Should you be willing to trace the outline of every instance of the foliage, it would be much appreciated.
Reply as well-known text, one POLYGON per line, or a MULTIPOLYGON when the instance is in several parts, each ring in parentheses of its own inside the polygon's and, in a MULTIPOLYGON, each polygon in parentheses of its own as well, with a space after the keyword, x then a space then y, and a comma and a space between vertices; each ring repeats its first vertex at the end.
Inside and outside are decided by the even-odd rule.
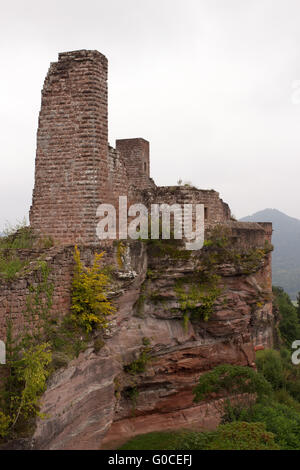
POLYGON ((34 419, 39 413, 38 407, 39 399, 45 388, 47 378, 53 369, 52 360, 53 341, 54 337, 50 315, 53 293, 53 285, 49 280, 49 268, 45 262, 40 262, 36 280, 29 288, 24 316, 26 327, 23 332, 17 336, 13 335, 11 318, 7 321, 6 354, 6 361, 4 378, 0 392, 0 405, 3 414, 0 418, 1 437, 12 438, 28 434, 30 426, 34 419))
MULTIPOLYGON (((291 398, 299 402, 300 402, 300 367, 291 363, 291 354, 287 349, 282 349, 280 352, 272 350, 259 351, 257 354, 256 364, 258 369, 270 383, 274 391, 278 391, 282 390, 289 394, 291 398)), ((284 397, 282 393, 280 397, 284 397)))
POLYGON ((181 433, 177 432, 153 432, 151 433, 143 434, 135 437, 126 442, 119 450, 162 450, 171 449, 180 438, 181 440, 181 433))
POLYGON ((283 362, 279 352, 274 350, 266 350, 262 351, 258 351, 256 355, 256 364, 258 370, 272 386, 273 390, 279 390, 283 386, 285 381, 284 372, 283 362))
POLYGON ((191 256, 191 250, 186 250, 181 246, 183 245, 182 240, 178 240, 173 238, 167 239, 151 239, 151 238, 147 240, 149 254, 154 257, 165 258, 165 257, 169 258, 173 260, 188 260, 191 256))
POLYGON ((137 375, 135 374, 143 373, 146 369, 146 367, 149 362, 151 358, 151 348, 147 345, 143 347, 140 353, 138 358, 130 363, 124 366, 124 371, 132 375, 137 375))
POLYGON ((133 403, 134 409, 136 405, 136 404, 139 394, 139 392, 136 386, 135 385, 131 387, 126 388, 124 392, 125 396, 130 399, 133 403))
POLYGON ((241 420, 251 422, 260 422, 265 424, 268 431, 274 433, 275 437, 275 442, 283 449, 300 449, 300 413, 294 409, 274 401, 263 401, 258 403, 257 403, 252 407, 248 409, 244 409, 240 417, 241 420))
POLYGON ((220 425, 216 431, 204 432, 187 431, 163 432, 155 432, 139 435, 130 440, 122 446, 120 450, 275 450, 279 449, 274 440, 274 434, 267 432, 264 423, 257 423, 237 422, 224 425, 220 425))
POLYGON ((11 418, 3 413, 4 412, 0 411, 0 438, 2 438, 6 437, 9 431, 9 427, 11 422, 11 418))
POLYGON ((137 316, 142 318, 144 315, 144 306, 146 297, 145 293, 146 287, 146 280, 141 286, 140 290, 140 294, 136 303, 136 314, 137 316))
POLYGON ((26 300, 26 310, 24 313, 25 320, 30 327, 25 333, 22 341, 30 341, 34 339, 38 342, 45 337, 48 342, 49 336, 50 313, 53 303, 53 298, 54 284, 49 279, 50 269, 46 262, 39 262, 38 278, 36 283, 29 286, 29 294, 26 300))
POLYGON ((118 241, 117 248, 117 260, 119 268, 122 269, 124 264, 124 259, 126 252, 127 249, 125 244, 121 241, 118 241))
POLYGON ((143 337, 142 340, 143 345, 145 346, 149 346, 151 342, 151 340, 147 337, 143 337))
POLYGON ((49 237, 37 238, 30 227, 26 225, 26 219, 18 223, 14 226, 8 226, 4 231, 4 236, 0 238, 0 277, 1 277, 7 280, 13 280, 19 272, 23 270, 28 265, 28 261, 20 257, 19 250, 30 250, 35 247, 40 248, 49 248, 53 245, 53 241, 49 237))
POLYGON ((256 403, 253 402, 246 407, 237 402, 233 404, 227 403, 223 417, 223 422, 245 421, 254 423, 259 422, 264 423, 268 432, 274 433, 275 437, 275 442, 283 449, 300 449, 300 368, 291 363, 291 354, 289 350, 284 349, 280 351, 268 350, 258 352, 256 362, 258 371, 258 375, 263 375, 273 389, 266 400, 266 395, 258 394, 256 403))
POLYGON ((7 332, 6 349, 7 353, 6 357, 7 361, 6 367, 8 374, 7 378, 4 382, 0 395, 0 401, 3 412, 0 416, 0 434, 2 438, 7 436, 10 437, 31 418, 39 414, 38 408, 39 398, 45 389, 47 377, 49 376, 49 367, 52 357, 49 343, 43 343, 29 346, 26 350, 22 349, 21 344, 13 338, 12 333, 11 325, 8 325, 7 332))
POLYGON ((274 393, 274 401, 287 406, 288 407, 295 410, 295 411, 300 412, 300 403, 290 395, 290 393, 284 388, 277 390, 274 393))
POLYGON ((273 287, 274 301, 275 306, 277 306, 280 315, 280 319, 279 328, 281 336, 287 346, 289 347, 293 341, 300 338, 300 325, 297 310, 290 299, 288 295, 282 288, 278 287, 273 287))
MULTIPOLYGON (((78 300, 78 304, 73 304, 73 312, 62 319, 52 318, 51 313, 53 301, 53 284, 49 279, 50 270, 46 262, 39 262, 36 274, 36 280, 29 288, 24 316, 27 327, 22 334, 17 337, 12 336, 12 322, 8 321, 7 329, 6 348, 7 362, 5 368, 5 375, 0 392, 0 438, 9 439, 25 435, 32 431, 35 416, 40 416, 38 405, 39 398, 45 389, 47 378, 54 370, 65 365, 75 356, 85 349, 89 341, 88 334, 91 328, 87 327, 86 321, 90 321, 92 317, 81 317, 82 310, 76 310, 74 306, 83 305, 87 310, 94 308, 98 319, 103 319, 98 315, 105 315, 114 310, 105 296, 104 288, 108 281, 108 275, 100 269, 98 263, 102 255, 96 256, 93 267, 88 269, 81 264, 79 251, 77 249, 77 266, 73 294, 73 299, 78 300), (84 294, 81 305, 78 297, 81 291, 84 294), (80 280, 83 280, 82 290, 80 284, 80 280)), ((94 344, 95 350, 99 350, 103 345, 102 339, 98 338, 94 344)))
POLYGON ((13 411, 13 426, 15 425, 21 413, 26 418, 36 411, 39 396, 42 394, 45 389, 46 380, 49 374, 47 367, 50 364, 52 356, 49 347, 49 343, 44 343, 31 347, 26 351, 24 351, 21 359, 15 366, 15 373, 19 382, 23 384, 23 388, 20 396, 11 396, 13 411))
POLYGON ((194 282, 184 284, 178 280, 175 286, 175 291, 179 301, 180 309, 183 313, 185 328, 189 319, 194 320, 204 319, 202 320, 207 321, 213 312, 213 307, 215 302, 221 293, 221 289, 217 287, 219 278, 216 276, 205 282, 194 282))
POLYGON ((250 274, 257 271, 262 265, 264 258, 273 250, 273 246, 266 240, 264 246, 259 248, 252 248, 246 251, 244 251, 235 248, 232 244, 230 236, 230 229, 221 225, 219 225, 210 230, 208 237, 205 241, 201 254, 202 262, 204 268, 215 266, 216 267, 221 264, 228 263, 232 263, 241 274, 250 274))
POLYGON ((198 383, 194 390, 195 397, 194 401, 198 402, 210 398, 213 393, 222 396, 227 395, 236 396, 242 394, 256 394, 256 396, 261 397, 271 394, 271 386, 261 374, 248 367, 229 365, 224 364, 216 367, 212 370, 200 376, 198 383))
POLYGON ((4 232, 5 236, 0 238, 0 276, 7 280, 11 280, 15 278, 16 274, 29 263, 20 259, 18 255, 18 250, 23 249, 29 249, 33 247, 34 237, 32 231, 29 227, 26 226, 26 221, 18 224, 14 227, 8 227, 4 232))
POLYGON ((232 422, 218 427, 216 431, 198 433, 200 432, 191 432, 183 434, 180 444, 176 449, 185 450, 277 450, 280 448, 276 444, 274 438, 274 434, 267 432, 264 424, 262 423, 232 422))
POLYGON ((51 366, 55 370, 60 367, 64 366, 72 359, 79 356, 80 352, 85 350, 90 340, 90 334, 81 326, 76 324, 71 317, 71 315, 66 315, 62 320, 57 322, 53 321, 48 325, 47 332, 47 339, 51 344, 53 351, 53 361, 51 366))
POLYGON ((99 337, 94 340, 94 351, 97 353, 104 347, 105 343, 101 337, 99 337))
POLYGON ((94 327, 107 328, 108 324, 107 317, 116 310, 111 304, 107 297, 107 287, 109 283, 109 277, 100 268, 100 263, 104 253, 95 254, 93 266, 89 268, 84 266, 80 258, 80 251, 76 245, 74 254, 75 268, 74 277, 72 283, 72 306, 71 308, 73 313, 72 318, 77 324, 83 326, 89 333, 94 327))

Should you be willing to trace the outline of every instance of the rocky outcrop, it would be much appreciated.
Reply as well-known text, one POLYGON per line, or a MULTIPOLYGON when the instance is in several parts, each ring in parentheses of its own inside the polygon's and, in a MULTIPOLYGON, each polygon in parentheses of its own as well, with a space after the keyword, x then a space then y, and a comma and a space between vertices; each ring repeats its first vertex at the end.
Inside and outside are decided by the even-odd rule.
POLYGON ((220 419, 214 403, 194 404, 193 399, 193 388, 201 374, 217 365, 227 363, 254 366, 254 349, 256 345, 272 346, 272 322, 271 291, 269 275, 270 265, 270 250, 262 247, 251 252, 251 259, 245 255, 220 252, 212 268, 215 277, 210 278, 208 261, 213 250, 209 247, 203 249, 203 253, 193 253, 186 256, 180 248, 169 247, 164 251, 161 247, 136 242, 127 244, 126 254, 123 258, 123 267, 115 276, 114 294, 117 311, 104 337, 105 345, 97 353, 92 346, 53 376, 43 397, 41 410, 48 418, 38 421, 32 447, 42 449, 86 449, 115 448, 132 436, 156 430, 186 428, 214 428, 220 419), (195 285, 205 287, 198 293, 194 291, 195 285))

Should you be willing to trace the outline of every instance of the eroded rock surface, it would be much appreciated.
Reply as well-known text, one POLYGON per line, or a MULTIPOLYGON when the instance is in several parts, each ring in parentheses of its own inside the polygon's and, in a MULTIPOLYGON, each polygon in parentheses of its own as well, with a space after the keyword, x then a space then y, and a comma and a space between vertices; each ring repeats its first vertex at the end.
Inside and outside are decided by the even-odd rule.
MULTIPOLYGON (((157 257, 147 253, 146 245, 141 243, 140 251, 133 256, 128 248, 122 276, 117 276, 119 284, 123 283, 116 296, 117 311, 105 336, 105 345, 97 354, 92 346, 70 363, 67 368, 58 371, 52 378, 42 400, 42 410, 48 417, 38 422, 33 441, 34 448, 51 449, 86 449, 115 448, 132 436, 156 430, 186 428, 215 428, 220 417, 213 403, 193 403, 193 389, 200 375, 218 365, 225 363, 254 366, 254 345, 270 346, 272 342, 272 330, 273 326, 270 278, 270 255, 266 254, 248 273, 244 274, 233 264, 218 264, 220 293, 214 303, 212 312, 208 320, 191 317, 184 327, 182 306, 176 286, 178 279, 186 279, 195 272, 197 262, 192 258, 187 260, 172 259, 168 256, 157 257), (129 372, 132 365, 146 351, 147 358, 142 371, 129 372), (126 276, 125 272, 135 272, 133 276, 126 276)), ((196 312, 199 306, 195 304, 196 312)))

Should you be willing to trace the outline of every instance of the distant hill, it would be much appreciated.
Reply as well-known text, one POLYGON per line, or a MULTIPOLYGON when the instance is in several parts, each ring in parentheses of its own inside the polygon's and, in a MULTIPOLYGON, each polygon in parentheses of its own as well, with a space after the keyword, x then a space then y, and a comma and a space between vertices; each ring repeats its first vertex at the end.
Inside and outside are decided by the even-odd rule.
POLYGON ((280 286, 286 290, 293 300, 295 300, 300 289, 300 220, 291 217, 275 209, 268 209, 258 212, 250 216, 240 219, 241 221, 260 222, 273 222, 273 244, 275 249, 273 253, 273 285, 280 286))

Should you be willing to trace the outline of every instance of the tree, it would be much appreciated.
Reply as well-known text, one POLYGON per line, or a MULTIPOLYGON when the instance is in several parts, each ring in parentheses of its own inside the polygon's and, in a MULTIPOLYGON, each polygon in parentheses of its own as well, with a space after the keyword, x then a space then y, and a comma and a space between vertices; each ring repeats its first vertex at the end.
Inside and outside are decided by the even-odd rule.
POLYGON ((300 293, 299 291, 297 298, 297 310, 298 320, 300 324, 300 293))
POLYGON ((291 344, 294 340, 300 339, 300 326, 297 309, 293 304, 290 298, 286 292, 282 288, 278 287, 273 287, 273 292, 275 296, 274 302, 277 306, 279 310, 280 317, 279 328, 282 339, 283 339, 289 348, 291 344))
POLYGON ((274 441, 274 434, 266 430, 265 424, 260 422, 256 423, 242 422, 234 422, 219 426, 216 431, 206 432, 187 432, 182 434, 182 438, 176 442, 176 449, 185 450, 279 450, 279 446, 274 441))
POLYGON ((212 370, 204 374, 200 377, 197 385, 194 390, 195 396, 194 401, 197 402, 211 398, 213 393, 217 399, 218 398, 229 396, 236 397, 243 394, 254 394, 259 398, 270 395, 272 391, 272 387, 262 375, 249 367, 240 366, 225 364, 216 367, 212 370))
POLYGON ((115 309, 111 304, 107 297, 106 289, 109 282, 108 276, 101 270, 100 265, 101 260, 105 253, 95 254, 93 266, 89 268, 84 266, 81 261, 79 249, 75 245, 74 261, 75 259, 75 268, 74 277, 72 283, 72 319, 81 326, 85 328, 88 333, 95 327, 107 328, 108 324, 107 320, 107 316, 113 313, 115 309))

